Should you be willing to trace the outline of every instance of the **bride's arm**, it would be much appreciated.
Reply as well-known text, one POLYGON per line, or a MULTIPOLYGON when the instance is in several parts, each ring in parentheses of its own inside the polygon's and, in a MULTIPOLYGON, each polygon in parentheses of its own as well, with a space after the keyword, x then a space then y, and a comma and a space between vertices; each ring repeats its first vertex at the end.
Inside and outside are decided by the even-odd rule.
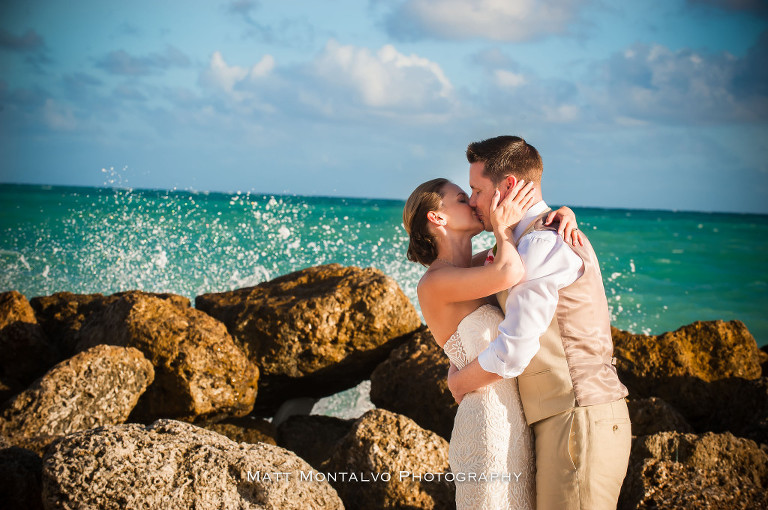
POLYGON ((492 199, 490 215, 497 244, 497 252, 493 264, 477 267, 444 267, 427 273, 419 285, 418 291, 441 296, 441 300, 448 302, 456 302, 482 298, 513 286, 523 279, 525 272, 523 263, 512 240, 512 229, 533 202, 533 186, 529 184, 523 188, 522 180, 507 196, 500 200, 498 190, 492 199))
POLYGON ((549 226, 555 219, 559 223, 558 234, 562 236, 565 241, 575 246, 577 242, 583 247, 583 239, 578 227, 574 211, 568 207, 563 206, 558 209, 549 213, 544 224, 549 226))
MULTIPOLYGON (((578 226, 575 214, 573 210, 566 206, 561 206, 560 208, 549 213, 544 224, 549 225, 555 220, 559 223, 558 232, 566 242, 574 245, 578 243, 583 246, 583 238, 578 226)), ((474 254, 470 265, 473 267, 483 266, 486 260, 489 250, 487 249, 474 254)))

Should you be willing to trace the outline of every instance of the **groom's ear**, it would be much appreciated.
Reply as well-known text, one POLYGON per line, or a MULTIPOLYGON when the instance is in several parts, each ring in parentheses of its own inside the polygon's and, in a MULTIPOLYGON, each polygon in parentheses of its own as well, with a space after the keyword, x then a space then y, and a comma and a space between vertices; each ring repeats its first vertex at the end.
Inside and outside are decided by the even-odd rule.
POLYGON ((501 197, 499 198, 504 198, 517 183, 517 178, 512 175, 508 175, 500 182, 498 188, 501 193, 501 197))

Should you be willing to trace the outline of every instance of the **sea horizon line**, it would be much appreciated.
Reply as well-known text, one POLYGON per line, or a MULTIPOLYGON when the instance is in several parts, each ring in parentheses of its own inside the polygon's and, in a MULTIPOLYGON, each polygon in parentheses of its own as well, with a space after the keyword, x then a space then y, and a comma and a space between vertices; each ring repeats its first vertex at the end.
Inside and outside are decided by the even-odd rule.
MULTIPOLYGON (((58 184, 25 183, 0 181, 0 186, 10 186, 34 188, 45 190, 53 189, 88 190, 95 190, 112 191, 116 190, 132 192, 171 193, 183 193, 208 196, 215 195, 235 196, 244 195, 260 195, 264 197, 284 197, 368 201, 391 202, 405 205, 406 198, 401 199, 382 197, 373 197, 338 195, 311 195, 287 192, 268 192, 252 190, 200 190, 192 188, 168 188, 136 187, 121 185, 116 185, 58 184)), ((686 209, 673 209, 630 207, 617 207, 590 205, 567 204, 571 208, 618 211, 637 211, 645 213, 661 212, 666 213, 682 213, 747 216, 768 217, 768 213, 727 211, 709 211, 686 209)), ((566 204, 552 204, 551 205, 566 205, 566 204)))

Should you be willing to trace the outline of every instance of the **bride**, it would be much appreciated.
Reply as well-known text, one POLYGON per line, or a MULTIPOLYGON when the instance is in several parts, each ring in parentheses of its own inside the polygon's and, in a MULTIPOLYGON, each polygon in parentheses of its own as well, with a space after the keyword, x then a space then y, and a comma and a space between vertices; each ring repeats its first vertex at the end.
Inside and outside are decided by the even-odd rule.
MULTIPOLYGON (((407 200, 403 213, 403 222, 410 239, 407 257, 428 267, 416 289, 424 318, 435 339, 451 361, 451 370, 460 369, 475 359, 497 335, 497 328, 503 317, 501 310, 485 298, 511 287, 523 279, 525 270, 512 239, 512 230, 533 202, 533 185, 521 181, 502 198, 497 190, 491 204, 491 221, 496 242, 495 255, 491 264, 483 265, 484 253, 472 258, 471 239, 485 229, 469 202, 469 197, 456 185, 441 177, 419 185, 407 200)), ((449 461, 456 483, 456 509, 535 509, 535 459, 532 433, 525 420, 515 379, 504 379, 466 395, 459 404, 449 446, 449 461)), ((565 238, 569 238, 576 218, 570 209, 562 208, 550 215, 548 223, 557 216, 565 227, 565 238)))

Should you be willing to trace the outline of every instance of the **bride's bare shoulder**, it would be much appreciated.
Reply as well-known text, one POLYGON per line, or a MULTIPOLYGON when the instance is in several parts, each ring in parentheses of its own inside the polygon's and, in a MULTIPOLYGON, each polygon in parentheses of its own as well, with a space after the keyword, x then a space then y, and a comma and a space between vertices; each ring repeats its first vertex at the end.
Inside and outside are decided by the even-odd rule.
POLYGON ((430 267, 422 276, 419 281, 417 285, 417 294, 421 302, 423 296, 427 295, 431 292, 436 280, 435 276, 439 276, 440 271, 445 268, 436 268, 430 267))

